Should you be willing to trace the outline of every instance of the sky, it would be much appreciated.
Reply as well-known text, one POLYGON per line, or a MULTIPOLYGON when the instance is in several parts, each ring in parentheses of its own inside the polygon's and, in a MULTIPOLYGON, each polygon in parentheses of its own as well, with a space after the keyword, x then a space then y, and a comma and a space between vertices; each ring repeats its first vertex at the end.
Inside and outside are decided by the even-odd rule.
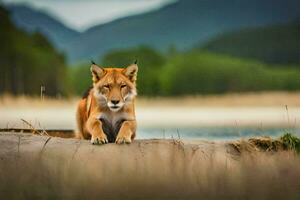
POLYGON ((1 2, 8 3, 25 3, 34 8, 45 11, 58 19, 68 26, 79 31, 83 31, 92 26, 98 24, 106 23, 115 19, 127 16, 141 13, 157 9, 165 5, 177 1, 175 0, 0 0, 1 2))

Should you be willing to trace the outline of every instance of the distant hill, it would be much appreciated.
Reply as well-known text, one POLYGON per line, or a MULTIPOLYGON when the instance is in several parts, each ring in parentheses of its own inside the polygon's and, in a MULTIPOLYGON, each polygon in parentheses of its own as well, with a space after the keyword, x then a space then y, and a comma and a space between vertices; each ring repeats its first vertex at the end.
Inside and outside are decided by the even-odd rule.
POLYGON ((292 23, 294 24, 281 25, 277 25, 265 27, 248 29, 243 30, 224 34, 213 39, 209 42, 204 45, 200 44, 198 48, 200 51, 204 50, 216 53, 220 53, 234 56, 239 57, 255 59, 269 63, 282 64, 300 64, 300 23, 292 23))
POLYGON ((25 5, 16 4, 6 5, 5 6, 11 13, 11 18, 16 26, 28 32, 34 32, 38 31, 45 35, 56 47, 61 48, 67 42, 71 40, 79 34, 78 32, 72 29, 67 27, 58 20, 47 14, 41 11, 35 10, 25 5))
POLYGON ((160 9, 146 13, 122 18, 108 23, 95 26, 82 33, 79 33, 65 26, 57 20, 41 11, 37 11, 23 5, 10 5, 8 7, 12 13, 12 19, 17 26, 31 32, 38 30, 48 37, 58 48, 65 51, 69 61, 73 62, 88 60, 92 59, 97 60, 109 51, 118 49, 129 48, 144 45, 152 47, 162 52, 167 50, 170 46, 175 47, 179 50, 188 50, 198 44, 204 44, 216 36, 228 32, 254 27, 285 23, 296 20, 300 20, 300 0, 205 0, 178 0, 177 2, 167 5, 160 9))
POLYGON ((144 44, 162 51, 164 51, 173 45, 180 50, 186 50, 198 44, 202 44, 206 42, 217 35, 230 31, 238 30, 246 28, 289 22, 300 18, 300 0, 294 0, 218 0, 180 0, 175 3, 168 5, 158 10, 147 13, 119 19, 109 23, 93 27, 80 35, 66 46, 65 49, 68 54, 71 61, 85 60, 93 58, 97 59, 108 51, 116 49, 133 47, 144 44))

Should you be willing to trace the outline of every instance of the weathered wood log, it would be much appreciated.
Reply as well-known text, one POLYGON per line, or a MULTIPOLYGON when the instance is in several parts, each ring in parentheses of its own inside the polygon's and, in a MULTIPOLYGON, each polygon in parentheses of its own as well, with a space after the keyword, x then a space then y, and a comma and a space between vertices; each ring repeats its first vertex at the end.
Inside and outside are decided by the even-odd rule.
POLYGON ((132 144, 116 145, 118 144, 91 145, 89 141, 16 133, 0 133, 0 197, 21 199, 38 198, 103 199, 141 199, 161 199, 212 198, 242 198, 249 194, 253 198, 261 198, 284 197, 288 191, 288 197, 296 197, 300 188, 300 177, 298 169, 300 162, 298 156, 290 152, 264 153, 247 149, 238 151, 228 142, 217 142, 198 140, 190 141, 180 140, 135 140, 132 144))

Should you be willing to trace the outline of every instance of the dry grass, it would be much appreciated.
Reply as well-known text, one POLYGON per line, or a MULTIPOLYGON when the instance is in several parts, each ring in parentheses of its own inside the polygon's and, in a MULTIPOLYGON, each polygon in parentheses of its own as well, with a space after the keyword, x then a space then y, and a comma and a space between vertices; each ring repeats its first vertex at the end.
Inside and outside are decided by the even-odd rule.
POLYGON ((54 107, 63 107, 68 106, 73 104, 77 104, 75 103, 78 102, 79 98, 61 99, 52 98, 46 97, 42 100, 40 97, 20 96, 17 97, 9 95, 3 95, 5 96, 0 96, 0 106, 9 107, 43 107, 47 106, 54 107))
POLYGON ((206 106, 235 107, 246 106, 246 107, 250 106, 263 107, 268 106, 272 107, 277 106, 281 107, 287 105, 292 107, 296 107, 300 106, 300 92, 261 92, 257 93, 241 93, 217 95, 210 95, 182 97, 166 98, 149 98, 151 99, 139 98, 138 101, 138 105, 143 106, 159 106, 157 107, 166 106, 206 106))
POLYGON ((45 138, 39 147, 40 151, 36 156, 31 152, 26 153, 24 145, 31 148, 33 144, 28 144, 28 138, 15 139, 15 143, 20 145, 16 151, 0 155, 0 195, 1 199, 299 199, 300 183, 300 175, 299 171, 300 161, 299 155, 291 151, 265 152, 243 149, 238 151, 230 146, 223 149, 224 145, 203 141, 197 145, 187 144, 174 140, 151 140, 138 141, 128 146, 117 146, 113 144, 102 146, 92 146, 87 143, 68 140, 45 138), (65 150, 61 152, 62 142, 64 142, 65 150))
MULTIPOLYGON (((261 107, 266 106, 279 106, 281 107, 287 105, 293 107, 300 106, 300 92, 260 92, 258 93, 238 93, 215 95, 200 95, 196 96, 174 97, 161 97, 149 98, 139 97, 137 101, 138 106, 145 107, 149 106, 158 107, 165 106, 163 107, 174 106, 216 106, 227 107, 252 106, 257 106, 261 107)), ((43 105, 52 106, 61 106, 74 105, 81 98, 77 97, 66 99, 45 98, 43 101, 39 97, 35 97, 23 96, 15 97, 8 95, 0 96, 0 106, 45 106, 43 105)))
POLYGON ((96 170, 92 172, 86 172, 82 165, 80 166, 76 163, 68 163, 62 160, 53 163, 49 163, 36 159, 29 159, 25 157, 17 158, 13 161, 5 163, 0 166, 0 195, 1 199, 299 199, 300 179, 299 169, 300 159, 292 154, 286 152, 275 155, 244 155, 239 158, 236 166, 227 166, 222 163, 218 163, 214 157, 208 157, 202 165, 191 167, 192 172, 186 172, 182 171, 182 174, 178 174, 171 171, 164 174, 157 171, 151 173, 152 177, 147 176, 133 173, 121 170, 114 174, 109 174, 103 177, 98 176, 96 170), (194 177, 193 179, 185 175, 192 173, 194 177))
POLYGON ((163 173, 154 168, 151 177, 128 171, 121 170, 112 175, 109 171, 107 176, 102 177, 97 174, 97 170, 90 172, 86 172, 84 167, 75 163, 67 163, 62 160, 52 163, 42 162, 38 159, 18 158, 0 166, 0 195, 2 199, 121 199, 223 199, 299 199, 300 179, 299 169, 300 161, 294 154, 286 153, 279 153, 276 155, 244 155, 238 158, 238 164, 234 166, 227 166, 222 163, 218 163, 214 157, 209 157, 201 165, 188 168, 193 172, 188 172, 182 171, 180 175, 176 170, 163 173), (192 174, 193 178, 187 174, 192 174))

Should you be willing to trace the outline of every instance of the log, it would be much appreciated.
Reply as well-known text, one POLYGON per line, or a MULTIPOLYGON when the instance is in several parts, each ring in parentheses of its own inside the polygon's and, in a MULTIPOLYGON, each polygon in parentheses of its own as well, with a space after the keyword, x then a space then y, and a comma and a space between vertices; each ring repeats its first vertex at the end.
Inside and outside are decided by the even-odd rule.
POLYGON ((30 199, 34 198, 83 199, 202 199, 236 199, 247 197, 255 199, 267 198, 295 198, 299 194, 300 184, 299 166, 300 160, 298 155, 288 151, 268 152, 262 152, 254 148, 245 141, 240 143, 246 147, 237 149, 233 142, 225 141, 187 140, 166 140, 162 139, 136 140, 131 144, 118 145, 116 144, 92 145, 89 141, 18 133, 0 133, 0 195, 1 199, 30 199))

